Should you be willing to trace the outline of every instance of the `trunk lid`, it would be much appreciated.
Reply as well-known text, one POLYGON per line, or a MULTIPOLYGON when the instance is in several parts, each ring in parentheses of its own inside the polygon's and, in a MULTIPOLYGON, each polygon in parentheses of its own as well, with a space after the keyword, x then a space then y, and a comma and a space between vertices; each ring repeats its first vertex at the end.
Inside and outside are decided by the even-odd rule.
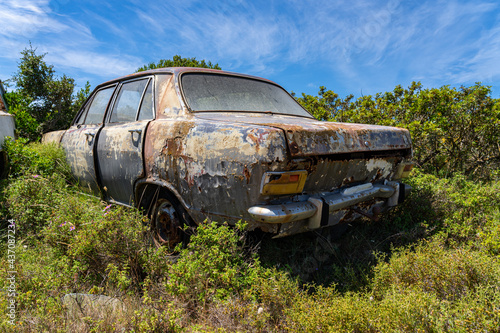
POLYGON ((284 131, 291 157, 296 158, 323 155, 389 151, 393 150, 398 151, 411 149, 411 138, 408 130, 394 127, 362 124, 329 122, 324 122, 313 119, 292 116, 249 113, 198 113, 195 117, 209 120, 244 123, 274 127, 284 131))

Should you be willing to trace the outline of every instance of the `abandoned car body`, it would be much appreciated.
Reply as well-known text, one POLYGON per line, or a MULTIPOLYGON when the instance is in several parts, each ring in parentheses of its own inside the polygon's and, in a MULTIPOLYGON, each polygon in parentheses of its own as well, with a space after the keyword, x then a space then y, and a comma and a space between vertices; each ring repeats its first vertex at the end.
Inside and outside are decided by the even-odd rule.
POLYGON ((411 170, 411 139, 408 130, 391 127, 317 121, 282 88, 271 81, 251 76, 200 68, 164 68, 134 74, 101 84, 93 92, 68 130, 46 133, 44 142, 61 142, 73 172, 82 185, 89 188, 111 202, 142 207, 150 212, 153 227, 162 241, 172 244, 181 239, 180 225, 201 223, 207 218, 233 224, 239 220, 247 221, 250 229, 260 228, 279 237, 351 221, 363 215, 374 216, 401 202, 410 188, 399 181, 411 170))

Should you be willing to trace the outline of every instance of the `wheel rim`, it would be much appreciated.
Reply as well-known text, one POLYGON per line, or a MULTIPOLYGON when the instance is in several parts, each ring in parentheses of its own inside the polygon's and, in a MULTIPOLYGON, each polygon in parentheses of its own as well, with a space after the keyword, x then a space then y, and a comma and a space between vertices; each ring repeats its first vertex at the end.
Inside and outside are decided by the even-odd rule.
POLYGON ((155 216, 154 227, 157 239, 161 245, 166 245, 170 247, 173 247, 182 241, 182 228, 180 219, 176 210, 174 206, 167 200, 163 200, 158 203, 155 216))

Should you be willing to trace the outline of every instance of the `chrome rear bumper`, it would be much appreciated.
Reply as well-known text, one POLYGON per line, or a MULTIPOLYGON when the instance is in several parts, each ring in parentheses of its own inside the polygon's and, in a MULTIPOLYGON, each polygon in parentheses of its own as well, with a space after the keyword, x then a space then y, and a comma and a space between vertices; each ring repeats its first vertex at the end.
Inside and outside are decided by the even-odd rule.
POLYGON ((384 184, 376 184, 368 183, 342 189, 334 193, 321 196, 312 196, 306 201, 288 203, 277 205, 261 205, 250 207, 248 210, 249 214, 257 221, 267 223, 286 223, 309 219, 309 229, 319 228, 328 215, 336 211, 348 208, 362 202, 377 198, 387 199, 387 206, 397 206, 411 190, 411 186, 396 182, 387 182, 384 184))

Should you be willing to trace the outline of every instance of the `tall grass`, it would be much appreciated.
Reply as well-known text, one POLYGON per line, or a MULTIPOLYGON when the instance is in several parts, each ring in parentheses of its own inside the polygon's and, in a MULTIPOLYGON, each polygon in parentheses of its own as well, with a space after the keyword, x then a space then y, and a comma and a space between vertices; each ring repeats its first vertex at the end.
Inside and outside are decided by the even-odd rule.
MULTIPOLYGON (((147 220, 139 211, 107 204, 96 198, 84 195, 74 186, 59 148, 33 144, 11 143, 7 151, 23 162, 23 167, 16 167, 8 180, 2 182, 2 235, 6 233, 6 219, 16 220, 16 327, 11 326, 5 312, 0 312, 1 330, 16 332, 116 332, 248 331, 255 332, 467 332, 474 331, 493 332, 500 330, 500 245, 499 182, 473 183, 461 177, 444 180, 416 171, 409 181, 415 190, 408 201, 379 222, 361 221, 344 230, 307 234, 280 240, 273 240, 254 234, 248 236, 243 227, 231 228, 223 224, 207 223, 199 225, 188 246, 174 256, 164 248, 157 249, 149 240, 147 220), (72 293, 107 295, 121 301, 119 309, 110 310, 98 305, 74 312, 61 298, 72 293)), ((3 236, 0 243, 0 267, 7 267, 7 238, 3 236)), ((0 298, 0 309, 6 309, 9 299, 4 294, 0 298)), ((6 282, 7 270, 1 269, 0 280, 6 282)))

